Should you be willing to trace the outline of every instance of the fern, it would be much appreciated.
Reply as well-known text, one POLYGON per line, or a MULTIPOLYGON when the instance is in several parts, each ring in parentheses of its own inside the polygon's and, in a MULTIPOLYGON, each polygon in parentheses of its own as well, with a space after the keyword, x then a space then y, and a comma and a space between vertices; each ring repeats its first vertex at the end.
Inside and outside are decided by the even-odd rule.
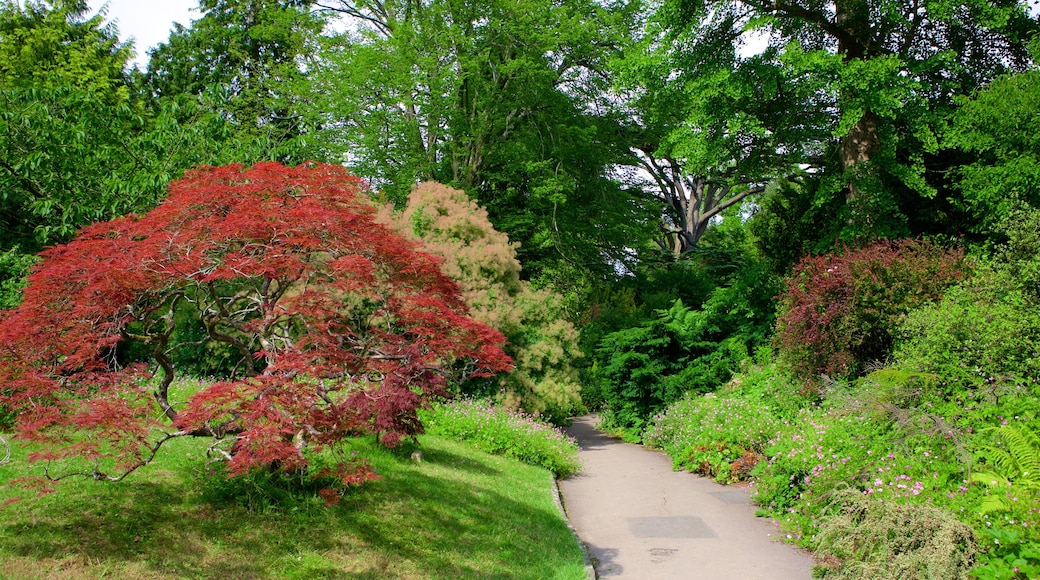
MULTIPOLYGON (((1031 491, 1040 491, 1040 436, 1028 428, 1007 425, 994 429, 998 439, 1005 447, 987 446, 980 448, 980 455, 985 459, 987 470, 973 473, 970 480, 1000 489, 1012 486, 1031 491)), ((1005 494, 994 494, 984 498, 980 508, 981 513, 989 513, 1009 510, 1011 505, 1005 494)))

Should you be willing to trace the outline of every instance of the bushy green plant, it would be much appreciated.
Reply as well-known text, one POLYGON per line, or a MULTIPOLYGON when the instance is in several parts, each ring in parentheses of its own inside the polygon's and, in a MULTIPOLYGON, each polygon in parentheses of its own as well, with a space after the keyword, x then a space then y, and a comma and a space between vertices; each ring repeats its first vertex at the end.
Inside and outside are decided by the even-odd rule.
POLYGON ((650 417, 664 409, 667 404, 680 398, 686 393, 706 393, 726 382, 747 356, 747 349, 736 337, 721 344, 710 340, 709 317, 702 311, 693 311, 678 300, 672 307, 639 326, 611 333, 602 340, 599 350, 602 365, 600 369, 600 389, 612 420, 607 427, 624 429, 637 434, 643 431, 650 417))
POLYGON ((931 506, 905 505, 890 501, 883 501, 846 489, 833 497, 834 512, 824 518, 816 538, 817 560, 825 563, 815 570, 819 577, 849 580, 874 580, 880 578, 914 580, 922 579, 943 580, 967 579, 973 566, 976 547, 972 529, 947 512, 931 506))
POLYGON ((761 455, 767 443, 777 437, 781 426, 764 404, 737 396, 689 395, 670 405, 665 412, 655 417, 643 435, 644 444, 663 450, 671 457, 676 468, 682 468, 726 482, 746 479, 759 460, 765 457, 761 455))
POLYGON ((1000 492, 989 496, 979 508, 982 512, 1007 511, 1012 509, 1012 501, 1004 489, 1013 486, 1030 495, 1036 495, 1040 490, 1040 436, 1029 429, 1010 425, 1004 425, 994 431, 1002 446, 986 445, 981 447, 978 452, 985 462, 971 477, 971 481, 993 486, 1000 492))
POLYGON ((833 377, 855 377, 874 361, 885 360, 890 354, 894 341, 892 333, 908 312, 940 298, 943 291, 963 277, 963 251, 947 250, 925 240, 881 241, 863 248, 825 256, 806 258, 796 266, 782 294, 775 343, 781 355, 803 379, 812 380, 822 375, 833 377))
POLYGON ((979 462, 970 480, 980 485, 982 497, 976 500, 979 529, 985 534, 987 550, 980 559, 980 566, 975 572, 977 577, 986 579, 1007 578, 1034 578, 1040 576, 1040 532, 1037 515, 1040 511, 1040 437, 1022 422, 985 430, 979 437, 990 436, 992 442, 978 446, 976 456, 979 462))
POLYGON ((22 301, 22 292, 26 283, 25 278, 29 272, 30 267, 39 259, 33 254, 23 253, 18 246, 5 250, 0 250, 0 310, 14 308, 22 301))
POLYGON ((941 302, 924 306, 911 313, 900 329, 895 354, 896 362, 900 367, 941 376, 948 397, 961 395, 992 404, 999 403, 1000 397, 1019 391, 1036 392, 1040 376, 1040 252, 1040 209, 1014 213, 1006 223, 1007 243, 995 249, 991 258, 982 261, 970 278, 947 291, 941 302))
POLYGON ((575 440, 558 428, 540 420, 535 416, 494 404, 486 400, 463 398, 437 404, 420 414, 427 433, 451 438, 472 444, 482 451, 509 456, 529 464, 546 468, 558 477, 565 478, 579 471, 578 446, 575 440))
POLYGON ((972 570, 973 577, 979 580, 1026 580, 1040 577, 1040 542, 1033 533, 1031 538, 1026 529, 1021 526, 1014 527, 995 526, 983 528, 983 543, 990 550, 979 557, 979 566, 972 570))

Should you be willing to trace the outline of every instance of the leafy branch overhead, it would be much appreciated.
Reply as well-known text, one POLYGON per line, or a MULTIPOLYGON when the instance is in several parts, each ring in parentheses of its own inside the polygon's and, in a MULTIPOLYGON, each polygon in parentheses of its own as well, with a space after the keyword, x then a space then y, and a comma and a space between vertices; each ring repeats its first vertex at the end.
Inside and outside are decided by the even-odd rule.
MULTIPOLYGON (((72 242, 49 249, 30 278, 24 304, 3 314, 0 329, 0 405, 17 412, 17 435, 44 445, 34 460, 68 460, 69 474, 116 480, 151 460, 165 441, 180 436, 211 436, 236 475, 261 465, 295 470, 306 466, 305 450, 334 444, 350 436, 375 432, 389 446, 423 430, 415 412, 444 390, 448 378, 488 375, 510 368, 500 333, 469 318, 456 284, 440 272, 437 260, 374 220, 374 208, 362 197, 363 183, 338 166, 312 165, 290 168, 272 162, 246 168, 235 165, 195 170, 171 185, 168 200, 144 216, 132 215, 85 228, 72 242), (169 388, 178 372, 179 350, 194 346, 183 326, 203 326, 207 340, 226 346, 235 355, 226 375, 180 402, 172 399, 169 388), (158 375, 149 382, 148 359, 158 375)), ((367 472, 356 467, 341 474, 345 483, 364 479, 367 472)))

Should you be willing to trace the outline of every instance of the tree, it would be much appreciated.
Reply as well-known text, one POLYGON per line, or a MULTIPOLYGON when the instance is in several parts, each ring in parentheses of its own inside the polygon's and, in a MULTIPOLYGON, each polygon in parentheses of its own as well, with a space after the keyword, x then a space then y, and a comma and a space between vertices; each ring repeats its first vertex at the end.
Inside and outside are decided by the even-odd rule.
MULTIPOLYGON (((457 286, 437 269, 437 260, 376 222, 360 181, 341 168, 324 165, 290 167, 264 162, 247 169, 236 165, 195 170, 171 185, 168 199, 145 216, 132 215, 84 228, 74 241, 45 251, 19 308, 0 314, 0 405, 17 413, 16 434, 44 446, 32 458, 39 461, 67 461, 69 471, 52 479, 76 475, 116 481, 151 460, 167 440, 188 436, 213 437, 213 449, 227 455, 230 474, 242 474, 257 467, 298 471, 307 465, 306 450, 333 445, 352 435, 375 432, 387 446, 422 431, 415 410, 445 391, 446 380, 491 374, 509 368, 500 333, 468 317, 457 286), (178 341, 178 325, 185 319, 204 325, 209 338, 234 350, 238 359, 231 372, 177 403, 168 391, 178 372, 173 362, 178 349, 192 346, 178 341), (154 367, 127 358, 132 352, 144 352, 154 367)), ((338 474, 344 484, 364 480, 368 470, 346 465, 338 474)))
POLYGON ((824 150, 820 130, 827 116, 810 103, 814 86, 792 75, 775 61, 775 51, 749 56, 741 55, 741 37, 733 31, 738 15, 723 10, 690 25, 676 26, 675 15, 663 9, 642 23, 638 40, 615 62, 624 109, 632 116, 628 128, 631 155, 627 163, 641 170, 634 175, 646 177, 641 185, 662 207, 662 236, 657 245, 679 257, 695 249, 712 221, 750 196, 760 194, 772 180, 794 174, 797 167, 817 166, 824 150))
POLYGON ((297 149, 305 146, 295 141, 303 138, 310 129, 300 110, 300 101, 305 90, 307 59, 317 51, 317 36, 324 25, 323 21, 309 10, 310 0, 200 0, 199 7, 203 14, 187 28, 177 23, 168 40, 151 51, 145 82, 153 97, 163 99, 186 95, 199 97, 227 120, 236 140, 258 142, 262 151, 257 159, 301 161, 300 156, 312 156, 297 149))
POLYGON ((79 227, 134 211, 145 211, 155 206, 165 193, 167 185, 189 167, 202 163, 214 164, 261 158, 266 148, 239 140, 232 147, 229 121, 216 112, 213 95, 185 98, 181 95, 152 104, 138 89, 138 77, 127 69, 131 53, 130 45, 119 41, 114 25, 104 25, 104 12, 89 17, 85 1, 0 3, 0 306, 11 307, 21 300, 20 287, 34 253, 47 245, 68 241, 79 227))
POLYGON ((126 150, 126 138, 140 127, 141 121, 131 97, 124 69, 130 57, 130 47, 119 42, 114 29, 104 25, 101 14, 87 18, 85 1, 59 1, 52 4, 3 2, 0 6, 0 225, 0 250, 20 246, 30 253, 46 244, 66 239, 79 227, 94 220, 107 218, 132 209, 138 200, 118 193, 117 181, 134 165, 133 155, 126 150))
POLYGON ((945 169, 934 157, 938 149, 936 134, 956 95, 968 93, 1003 72, 1024 68, 1029 59, 1026 42, 1038 29, 1038 23, 1027 14, 1025 3, 1016 0, 956 2, 947 1, 841 0, 834 2, 731 0, 720 2, 666 1, 661 9, 673 30, 694 29, 707 19, 722 22, 729 38, 740 38, 753 31, 765 35, 776 59, 792 78, 808 78, 816 90, 805 93, 816 110, 830 114, 827 165, 830 175, 821 176, 828 183, 819 193, 844 193, 846 237, 906 234, 909 194, 931 198, 937 192, 925 169, 931 167, 939 174, 945 169))
MULTIPOLYGON (((422 240, 424 249, 444 259, 442 270, 460 285, 463 297, 476 319, 502 332, 507 340, 503 350, 516 362, 513 370, 493 383, 495 397, 507 405, 559 421, 566 419, 581 407, 580 388, 576 370, 571 364, 581 355, 577 330, 565 319, 560 297, 546 289, 537 289, 528 281, 520 279, 521 268, 515 248, 506 235, 494 229, 485 210, 469 199, 463 191, 427 181, 415 187, 403 212, 393 213, 386 207, 380 217, 401 234, 422 240)), ((473 390, 473 384, 462 386, 473 390)))
POLYGON ((32 261, 32 255, 46 245, 68 240, 81 225, 153 206, 170 179, 156 180, 156 168, 170 160, 169 146, 153 157, 136 147, 137 139, 148 127, 141 102, 136 99, 126 69, 131 53, 130 45, 119 41, 115 27, 104 24, 103 14, 88 16, 86 2, 65 0, 52 2, 0 2, 0 308, 8 308, 20 302, 22 281, 32 261))
POLYGON ((1024 202, 1035 208, 1040 207, 1040 94, 1040 71, 1035 70, 998 78, 970 98, 962 98, 960 107, 954 114, 944 145, 974 154, 975 160, 958 169, 959 185, 965 202, 976 216, 978 229, 992 228, 1011 212, 1017 203, 1024 202))
POLYGON ((319 81, 313 104, 327 115, 328 148, 337 149, 396 204, 403 205, 414 184, 431 179, 461 189, 487 209, 494 226, 521 244, 517 252, 528 276, 536 276, 551 263, 563 259, 604 268, 605 255, 624 260, 623 248, 642 224, 634 215, 641 209, 608 173, 608 168, 622 154, 616 120, 605 114, 605 59, 621 40, 625 14, 588 1, 560 3, 541 0, 477 2, 471 1, 376 2, 336 0, 317 4, 347 18, 346 32, 332 40, 315 76, 319 81))

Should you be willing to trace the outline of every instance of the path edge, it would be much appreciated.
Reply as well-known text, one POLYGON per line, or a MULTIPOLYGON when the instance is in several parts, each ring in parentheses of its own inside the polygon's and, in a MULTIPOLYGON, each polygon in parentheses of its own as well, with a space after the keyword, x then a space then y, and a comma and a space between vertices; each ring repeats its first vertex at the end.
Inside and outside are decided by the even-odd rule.
POLYGON ((553 476, 552 481, 552 494, 554 502, 572 535, 579 544, 584 560, 587 580, 597 580, 597 576, 595 568, 592 562, 591 556, 587 546, 577 533, 568 516, 565 508, 563 502, 557 479, 553 476))

